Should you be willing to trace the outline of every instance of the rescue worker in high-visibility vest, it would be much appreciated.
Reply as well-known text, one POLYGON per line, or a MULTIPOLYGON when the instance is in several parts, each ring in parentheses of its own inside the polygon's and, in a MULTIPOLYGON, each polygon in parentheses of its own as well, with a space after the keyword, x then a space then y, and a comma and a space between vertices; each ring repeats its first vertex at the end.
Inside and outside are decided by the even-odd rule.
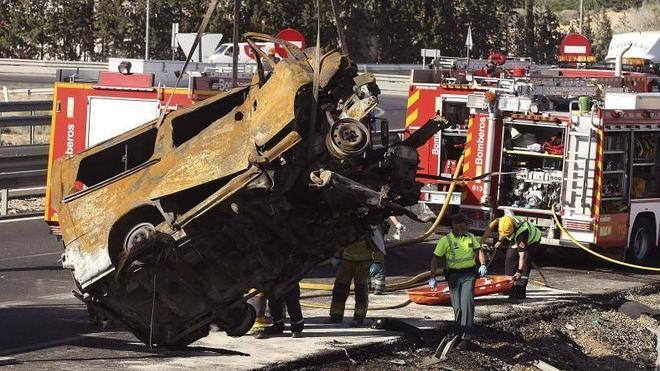
POLYGON ((482 242, 486 241, 490 234, 497 228, 499 236, 495 245, 496 249, 504 245, 510 245, 507 249, 505 263, 505 274, 513 277, 514 285, 508 299, 525 299, 527 286, 533 259, 536 250, 540 244, 542 233, 534 224, 525 219, 517 217, 506 215, 491 222, 488 228, 482 237, 482 242))
POLYGON ((459 213, 452 216, 452 232, 440 238, 436 246, 431 262, 429 285, 434 291, 437 285, 436 274, 437 269, 442 259, 446 260, 445 276, 450 290, 451 303, 455 314, 455 321, 459 329, 459 335, 461 340, 455 349, 463 350, 468 348, 471 342, 474 316, 474 288, 477 276, 476 258, 477 254, 481 265, 478 269, 478 273, 482 276, 487 275, 487 258, 474 235, 468 231, 469 227, 469 219, 464 215, 459 213))
POLYGON ((368 306, 369 284, 373 250, 370 239, 366 235, 365 237, 343 249, 339 254, 332 258, 331 263, 337 270, 336 277, 332 293, 332 298, 330 312, 330 322, 338 323, 343 321, 345 307, 345 303, 349 295, 351 283, 353 280, 355 296, 355 305, 353 321, 351 322, 351 326, 356 327, 362 326, 367 314, 368 306))

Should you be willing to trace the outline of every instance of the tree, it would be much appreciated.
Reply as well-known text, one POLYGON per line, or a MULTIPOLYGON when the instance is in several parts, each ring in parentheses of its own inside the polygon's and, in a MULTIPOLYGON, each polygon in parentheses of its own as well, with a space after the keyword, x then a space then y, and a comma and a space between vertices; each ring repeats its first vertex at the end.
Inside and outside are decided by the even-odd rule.
POLYGON ((561 34, 559 30, 559 23, 557 17, 547 4, 542 8, 537 8, 535 12, 536 25, 535 28, 536 32, 535 36, 536 42, 536 50, 535 59, 538 63, 549 64, 555 62, 558 53, 559 45, 561 41, 561 34))
POLYGON ((90 59, 94 53, 95 42, 93 12, 94 10, 94 0, 52 0, 47 2, 47 11, 41 11, 45 16, 45 32, 50 37, 48 48, 48 57, 52 59, 73 60, 81 60, 90 59))
POLYGON ((601 7, 600 11, 594 18, 594 23, 593 36, 591 40, 591 45, 592 55, 596 55, 597 59, 602 61, 606 57, 610 41, 611 41, 613 33, 610 21, 605 12, 605 8, 601 7))
POLYGON ((4 56, 9 58, 42 59, 46 56, 48 46, 50 39, 48 34, 45 29, 48 4, 46 0, 17 0, 5 3, 8 9, 5 16, 8 21, 2 32, 2 43, 6 49, 4 56))
POLYGON ((526 52, 527 55, 536 55, 535 44, 534 11, 534 7, 533 0, 525 0, 525 28, 526 52))

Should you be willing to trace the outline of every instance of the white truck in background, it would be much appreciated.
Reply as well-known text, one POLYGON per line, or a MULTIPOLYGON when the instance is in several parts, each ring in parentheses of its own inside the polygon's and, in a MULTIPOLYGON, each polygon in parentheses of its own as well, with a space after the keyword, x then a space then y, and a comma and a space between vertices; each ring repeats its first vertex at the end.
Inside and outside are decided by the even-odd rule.
MULTIPOLYGON (((222 64, 229 64, 233 63, 233 43, 224 43, 219 45, 209 59, 209 63, 222 64)), ((256 57, 250 46, 246 43, 242 42, 238 44, 239 53, 238 56, 238 63, 243 64, 256 63, 256 57)), ((256 44, 266 53, 271 49, 275 47, 274 43, 270 42, 256 44)))
POLYGON ((617 34, 613 35, 612 39, 609 46, 607 55, 605 58, 605 63, 614 63, 619 53, 630 46, 623 56, 623 64, 641 66, 660 63, 660 31, 645 31, 643 32, 633 32, 617 34))

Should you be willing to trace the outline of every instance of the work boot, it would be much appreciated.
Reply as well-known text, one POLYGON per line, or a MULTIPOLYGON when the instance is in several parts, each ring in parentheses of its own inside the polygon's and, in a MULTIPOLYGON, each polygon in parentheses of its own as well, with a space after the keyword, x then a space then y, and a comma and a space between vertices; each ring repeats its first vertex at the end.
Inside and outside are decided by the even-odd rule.
POLYGON ((265 328, 263 332, 266 335, 279 335, 283 334, 284 330, 284 323, 283 321, 281 322, 276 322, 272 324, 272 325, 265 328))
POLYGON ((328 320, 327 319, 327 323, 342 323, 343 321, 343 317, 335 316, 330 316, 328 320))
POLYGON ((304 320, 301 320, 297 323, 291 323, 291 326, 290 326, 293 338, 298 338, 302 337, 302 332, 304 328, 304 320))
POLYGON ((514 285, 512 290, 508 298, 511 300, 518 300, 525 299, 526 297, 526 287, 524 286, 516 286, 514 285))
POLYGON ((362 327, 364 324, 364 319, 360 318, 354 318, 350 323, 350 327, 362 327))
POLYGON ((456 350, 467 350, 470 348, 471 344, 471 340, 467 339, 462 339, 455 347, 456 350))

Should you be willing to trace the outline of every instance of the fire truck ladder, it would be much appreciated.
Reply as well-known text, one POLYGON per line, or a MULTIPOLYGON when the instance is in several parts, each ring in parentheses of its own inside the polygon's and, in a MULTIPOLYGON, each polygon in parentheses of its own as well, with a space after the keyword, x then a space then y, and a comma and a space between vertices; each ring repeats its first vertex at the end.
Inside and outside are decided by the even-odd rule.
POLYGON ((596 82, 581 78, 544 77, 533 77, 529 79, 532 86, 532 95, 557 96, 569 97, 586 96, 598 96, 600 92, 600 89, 596 82))
POLYGON ((569 211, 572 216, 581 216, 590 217, 593 204, 594 188, 595 183, 594 172, 589 169, 594 169, 595 165, 596 142, 594 138, 596 134, 595 119, 593 112, 590 116, 578 116, 568 130, 568 137, 564 144, 568 145, 565 151, 565 165, 564 174, 566 187, 564 198, 566 202, 564 206, 564 210, 569 211))

